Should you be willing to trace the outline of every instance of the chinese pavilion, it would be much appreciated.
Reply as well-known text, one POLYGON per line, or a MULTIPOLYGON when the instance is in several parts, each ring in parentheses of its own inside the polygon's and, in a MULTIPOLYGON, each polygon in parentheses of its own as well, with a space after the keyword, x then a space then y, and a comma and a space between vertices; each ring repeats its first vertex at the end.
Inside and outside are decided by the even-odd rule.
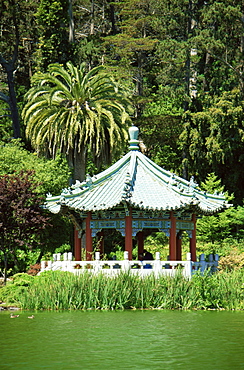
POLYGON ((85 181, 81 183, 77 181, 74 185, 63 190, 60 196, 47 195, 45 207, 53 213, 65 212, 69 214, 75 225, 75 241, 74 254, 77 261, 81 260, 81 248, 86 248, 86 259, 91 261, 93 250, 93 237, 99 237, 99 244, 100 252, 103 253, 103 234, 112 229, 117 229, 124 237, 124 249, 128 251, 129 259, 132 260, 133 239, 137 241, 139 255, 143 251, 144 237, 155 231, 164 232, 169 238, 169 260, 182 260, 181 251, 181 237, 183 230, 189 235, 189 250, 192 257, 192 261, 196 261, 196 221, 197 217, 216 213, 228 207, 227 203, 223 194, 210 194, 200 190, 192 177, 190 181, 181 178, 170 172, 163 169, 139 151, 138 129, 135 125, 129 128, 129 152, 114 164, 106 170, 92 177, 88 175, 85 181))

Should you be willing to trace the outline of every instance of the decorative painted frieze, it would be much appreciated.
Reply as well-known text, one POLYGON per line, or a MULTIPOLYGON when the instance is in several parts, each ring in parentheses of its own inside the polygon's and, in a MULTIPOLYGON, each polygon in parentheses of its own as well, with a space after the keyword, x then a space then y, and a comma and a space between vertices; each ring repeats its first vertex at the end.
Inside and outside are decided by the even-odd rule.
POLYGON ((176 223, 176 229, 179 230, 194 230, 194 223, 189 221, 177 220, 176 223))
POLYGON ((169 229, 171 224, 169 220, 168 221, 164 220, 143 219, 140 219, 138 220, 132 219, 132 228, 136 228, 142 230, 143 228, 147 228, 160 229, 158 230, 165 229, 169 229))
POLYGON ((137 220, 133 219, 132 222, 132 236, 135 236, 138 232, 143 230, 144 229, 159 229, 157 230, 166 233, 166 235, 169 235, 169 230, 172 222, 164 220, 142 219, 137 220))
POLYGON ((100 229, 113 228, 115 229, 120 228, 124 228, 125 226, 125 221, 123 220, 110 219, 108 220, 93 220, 90 222, 90 226, 93 230, 93 228, 100 229))
POLYGON ((97 233, 103 229, 115 229, 121 233, 123 237, 125 234, 125 221, 123 220, 113 219, 108 219, 106 220, 91 220, 90 223, 90 227, 92 231, 92 237, 94 237, 97 233))

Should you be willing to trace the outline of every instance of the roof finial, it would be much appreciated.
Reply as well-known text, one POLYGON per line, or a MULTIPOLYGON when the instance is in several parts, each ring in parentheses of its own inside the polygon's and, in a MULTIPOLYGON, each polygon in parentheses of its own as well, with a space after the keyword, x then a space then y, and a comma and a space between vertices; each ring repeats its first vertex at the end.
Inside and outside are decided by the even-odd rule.
POLYGON ((139 150, 138 142, 139 143, 138 137, 139 131, 138 127, 137 127, 133 125, 129 128, 129 134, 130 138, 129 142, 130 146, 129 149, 132 150, 139 150))

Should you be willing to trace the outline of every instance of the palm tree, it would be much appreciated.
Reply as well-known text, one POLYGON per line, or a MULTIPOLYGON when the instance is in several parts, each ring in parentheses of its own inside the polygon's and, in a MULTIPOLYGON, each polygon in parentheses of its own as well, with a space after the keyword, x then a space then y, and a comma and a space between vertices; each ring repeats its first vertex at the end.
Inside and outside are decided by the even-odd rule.
POLYGON ((65 152, 74 168, 74 180, 84 181, 87 149, 90 148, 97 160, 109 163, 113 149, 124 143, 127 138, 127 122, 129 122, 129 114, 131 106, 126 89, 119 86, 105 73, 103 65, 96 67, 86 73, 84 62, 78 68, 68 61, 66 70, 61 64, 51 64, 47 73, 36 73, 33 77, 33 86, 26 94, 27 102, 23 109, 22 116, 26 125, 26 134, 35 149, 40 153, 47 149, 54 158, 57 151, 65 152))

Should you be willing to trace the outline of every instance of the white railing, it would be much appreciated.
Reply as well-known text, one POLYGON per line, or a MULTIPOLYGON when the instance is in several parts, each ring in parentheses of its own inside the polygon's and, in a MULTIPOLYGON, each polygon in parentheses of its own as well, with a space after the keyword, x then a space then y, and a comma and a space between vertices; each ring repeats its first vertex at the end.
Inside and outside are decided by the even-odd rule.
POLYGON ((146 276, 152 273, 157 277, 163 275, 174 276, 177 271, 181 271, 184 276, 190 278, 195 272, 200 270, 202 273, 207 269, 211 269, 211 271, 216 271, 218 264, 218 255, 210 255, 207 262, 204 254, 200 255, 199 262, 195 262, 191 261, 191 254, 187 253, 187 261, 160 261, 160 252, 156 252, 155 260, 149 261, 132 261, 128 260, 128 252, 124 252, 124 260, 109 260, 105 261, 100 259, 100 253, 95 251, 95 260, 89 261, 73 261, 73 257, 71 252, 67 253, 64 253, 62 257, 60 253, 53 255, 53 261, 41 261, 41 269, 40 273, 51 270, 53 271, 58 270, 65 271, 69 271, 76 274, 80 274, 86 271, 93 273, 97 273, 101 272, 110 276, 115 276, 121 272, 129 272, 133 274, 137 274, 140 276, 146 276))

